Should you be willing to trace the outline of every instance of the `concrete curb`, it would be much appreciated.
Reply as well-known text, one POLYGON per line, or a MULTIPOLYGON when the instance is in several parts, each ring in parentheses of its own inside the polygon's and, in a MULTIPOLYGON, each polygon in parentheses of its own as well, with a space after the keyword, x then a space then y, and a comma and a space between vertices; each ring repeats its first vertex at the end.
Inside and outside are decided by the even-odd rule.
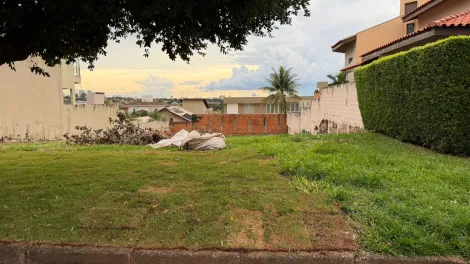
POLYGON ((358 256, 353 252, 317 252, 313 253, 303 252, 249 252, 192 251, 178 250, 150 250, 126 248, 97 247, 85 246, 65 246, 33 245, 14 243, 0 243, 0 264, 119 264, 172 264, 176 263, 193 264, 283 264, 289 263, 304 264, 384 264, 466 264, 465 260, 461 258, 443 257, 399 258, 382 256, 358 256))

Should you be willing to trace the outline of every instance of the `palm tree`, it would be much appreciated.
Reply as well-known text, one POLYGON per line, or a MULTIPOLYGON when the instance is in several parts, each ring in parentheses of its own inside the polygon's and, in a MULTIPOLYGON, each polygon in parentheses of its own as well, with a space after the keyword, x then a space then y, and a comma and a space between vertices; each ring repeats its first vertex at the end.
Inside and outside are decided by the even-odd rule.
POLYGON ((342 72, 341 72, 335 76, 331 74, 330 73, 327 77, 331 80, 332 80, 332 83, 329 84, 329 86, 338 85, 348 83, 347 77, 346 73, 342 72))
POLYGON ((270 95, 262 101, 264 103, 279 104, 281 113, 287 113, 288 106, 287 99, 288 96, 298 100, 302 99, 298 95, 297 89, 300 85, 297 83, 298 79, 296 74, 291 73, 292 68, 287 69, 281 65, 278 72, 273 68, 273 73, 270 74, 270 78, 266 81, 271 85, 260 89, 266 91, 270 93, 270 95))

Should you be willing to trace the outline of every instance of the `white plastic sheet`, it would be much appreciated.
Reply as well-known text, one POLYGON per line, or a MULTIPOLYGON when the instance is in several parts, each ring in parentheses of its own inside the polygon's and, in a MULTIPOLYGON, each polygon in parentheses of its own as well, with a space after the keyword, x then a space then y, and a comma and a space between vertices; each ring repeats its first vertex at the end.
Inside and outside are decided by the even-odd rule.
POLYGON ((170 139, 162 140, 156 144, 149 145, 154 148, 172 147, 173 146, 179 147, 186 150, 220 150, 226 147, 225 137, 222 133, 206 134, 202 135, 196 131, 189 133, 185 130, 181 130, 170 139))
POLYGON ((220 150, 226 147, 225 137, 222 133, 207 134, 201 135, 196 131, 192 131, 188 136, 184 142, 183 140, 182 148, 189 150, 220 150))
POLYGON ((185 129, 181 130, 177 133, 170 139, 165 139, 158 142, 159 143, 148 145, 154 148, 173 147, 173 146, 180 147, 181 147, 183 143, 189 135, 190 133, 189 134, 185 129))

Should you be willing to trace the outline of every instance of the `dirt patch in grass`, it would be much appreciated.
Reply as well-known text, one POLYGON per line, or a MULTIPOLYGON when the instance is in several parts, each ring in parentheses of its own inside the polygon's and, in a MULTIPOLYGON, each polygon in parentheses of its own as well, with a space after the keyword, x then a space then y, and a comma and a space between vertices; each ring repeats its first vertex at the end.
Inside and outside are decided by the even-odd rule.
POLYGON ((230 247, 237 248, 264 249, 266 246, 264 240, 264 233, 262 216, 262 212, 258 211, 251 211, 244 209, 237 209, 232 211, 231 221, 235 222, 236 231, 229 236, 228 242, 230 247))
POLYGON ((178 166, 178 163, 170 161, 162 161, 164 162, 160 162, 159 165, 164 166, 170 167, 174 167, 178 166))
POLYGON ((264 217, 265 239, 267 245, 266 249, 271 250, 279 250, 277 249, 290 250, 294 249, 299 250, 311 250, 311 242, 312 240, 309 232, 303 221, 301 213, 296 213, 292 212, 288 214, 284 212, 279 212, 274 205, 270 204, 265 206, 264 211, 264 217))
POLYGON ((222 161, 218 164, 226 165, 227 164, 232 164, 232 162, 230 161, 222 161))
POLYGON ((258 161, 261 166, 271 166, 275 164, 275 160, 271 158, 266 158, 262 159, 259 159, 258 161))
POLYGON ((170 192, 172 188, 170 187, 171 188, 161 187, 147 186, 137 191, 140 193, 144 193, 157 194, 166 194, 170 192))
POLYGON ((358 250, 359 248, 355 240, 355 236, 342 214, 338 213, 305 212, 304 215, 304 221, 313 239, 313 248, 320 250, 358 250))

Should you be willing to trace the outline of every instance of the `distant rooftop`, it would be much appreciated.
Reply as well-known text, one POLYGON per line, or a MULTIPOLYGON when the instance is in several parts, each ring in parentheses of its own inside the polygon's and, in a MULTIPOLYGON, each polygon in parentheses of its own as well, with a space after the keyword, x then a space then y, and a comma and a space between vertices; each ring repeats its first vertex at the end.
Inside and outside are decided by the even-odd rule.
POLYGON ((158 101, 156 102, 133 102, 126 105, 127 106, 167 106, 168 104, 164 102, 158 101))
POLYGON ((164 111, 168 111, 188 121, 192 121, 192 117, 193 113, 188 111, 181 107, 166 107, 161 109, 160 108, 159 112, 164 111))
MULTIPOLYGON (((266 97, 225 97, 224 100, 224 104, 261 104, 262 102, 266 97)), ((300 96, 301 100, 313 100, 315 96, 300 96)), ((298 101, 291 97, 287 97, 287 102, 296 102, 298 101)))

